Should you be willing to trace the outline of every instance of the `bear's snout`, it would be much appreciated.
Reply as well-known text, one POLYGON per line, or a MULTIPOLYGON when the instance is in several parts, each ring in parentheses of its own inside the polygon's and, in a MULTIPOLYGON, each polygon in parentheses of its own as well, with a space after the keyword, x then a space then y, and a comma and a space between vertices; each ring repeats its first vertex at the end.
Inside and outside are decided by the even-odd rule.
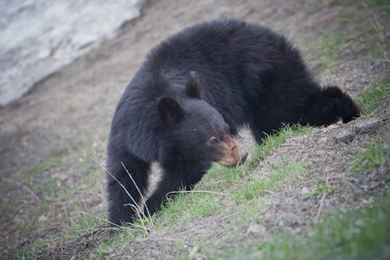
POLYGON ((242 164, 246 161, 248 153, 240 153, 240 150, 238 145, 234 140, 233 138, 229 137, 225 137, 221 143, 220 150, 220 154, 219 158, 214 162, 216 162, 222 165, 229 166, 237 166, 242 164))

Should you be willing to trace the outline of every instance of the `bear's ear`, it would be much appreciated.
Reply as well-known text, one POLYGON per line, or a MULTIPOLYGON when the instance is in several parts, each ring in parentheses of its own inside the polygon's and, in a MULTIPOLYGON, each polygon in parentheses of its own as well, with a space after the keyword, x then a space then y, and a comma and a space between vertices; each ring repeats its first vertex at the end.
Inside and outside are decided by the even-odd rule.
POLYGON ((183 109, 175 99, 171 97, 162 97, 159 101, 159 106, 158 104, 160 116, 165 124, 167 125, 165 126, 169 126, 175 123, 181 119, 184 115, 184 111, 183 109))
POLYGON ((197 73, 195 71, 191 71, 190 74, 190 78, 186 86, 186 94, 191 97, 196 98, 201 98, 201 90, 199 77, 197 73))

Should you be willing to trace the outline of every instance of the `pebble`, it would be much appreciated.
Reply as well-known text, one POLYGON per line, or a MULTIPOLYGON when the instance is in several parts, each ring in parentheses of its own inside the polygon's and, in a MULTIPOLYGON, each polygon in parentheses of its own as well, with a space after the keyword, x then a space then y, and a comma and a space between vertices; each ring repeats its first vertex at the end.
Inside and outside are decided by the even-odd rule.
POLYGON ((303 187, 301 191, 302 196, 303 195, 306 195, 310 193, 310 189, 307 187, 303 187))
POLYGON ((258 224, 252 224, 248 227, 247 234, 250 234, 258 236, 264 235, 266 233, 266 229, 264 225, 258 224))
POLYGON ((43 222, 47 220, 47 217, 45 215, 41 215, 38 219, 39 222, 43 222))

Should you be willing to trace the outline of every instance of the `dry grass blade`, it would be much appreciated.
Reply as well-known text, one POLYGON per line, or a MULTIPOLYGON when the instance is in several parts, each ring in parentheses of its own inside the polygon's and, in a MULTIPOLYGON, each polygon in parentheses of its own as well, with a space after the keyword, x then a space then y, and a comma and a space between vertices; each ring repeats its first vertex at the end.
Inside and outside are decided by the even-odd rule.
POLYGON ((129 172, 126 167, 123 163, 122 161, 121 163, 123 168, 124 168, 130 179, 132 181, 136 188, 141 198, 141 200, 142 204, 145 208, 148 216, 145 216, 145 215, 142 210, 142 213, 143 217, 147 217, 149 218, 152 230, 155 230, 155 227, 153 221, 152 221, 150 212, 146 204, 146 202, 145 198, 139 188, 137 184, 130 173, 129 172))
POLYGON ((171 194, 192 193, 204 193, 213 194, 221 196, 225 196, 225 194, 223 193, 211 191, 203 190, 193 190, 189 191, 183 190, 181 191, 172 191, 167 193, 166 196, 170 195, 171 194))
MULTIPOLYGON (((134 204, 130 204, 134 209, 138 217, 140 218, 144 217, 144 215, 139 205, 138 204, 131 195, 123 184, 111 173, 110 173, 106 167, 96 160, 95 161, 99 166, 103 168, 105 172, 111 176, 124 190, 133 203, 134 204)), ((145 233, 148 233, 148 229, 144 226, 142 227, 145 231, 145 233)))

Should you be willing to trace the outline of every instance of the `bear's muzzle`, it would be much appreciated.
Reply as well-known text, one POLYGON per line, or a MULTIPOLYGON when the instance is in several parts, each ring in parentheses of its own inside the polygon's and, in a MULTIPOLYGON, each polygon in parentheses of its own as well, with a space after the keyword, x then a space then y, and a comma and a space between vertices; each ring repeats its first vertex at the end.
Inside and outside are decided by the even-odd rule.
POLYGON ((215 162, 219 164, 232 167, 241 165, 242 164, 246 161, 248 154, 245 152, 240 154, 240 150, 238 145, 234 140, 234 139, 228 136, 226 136, 221 143, 219 152, 220 156, 219 157, 215 162))

